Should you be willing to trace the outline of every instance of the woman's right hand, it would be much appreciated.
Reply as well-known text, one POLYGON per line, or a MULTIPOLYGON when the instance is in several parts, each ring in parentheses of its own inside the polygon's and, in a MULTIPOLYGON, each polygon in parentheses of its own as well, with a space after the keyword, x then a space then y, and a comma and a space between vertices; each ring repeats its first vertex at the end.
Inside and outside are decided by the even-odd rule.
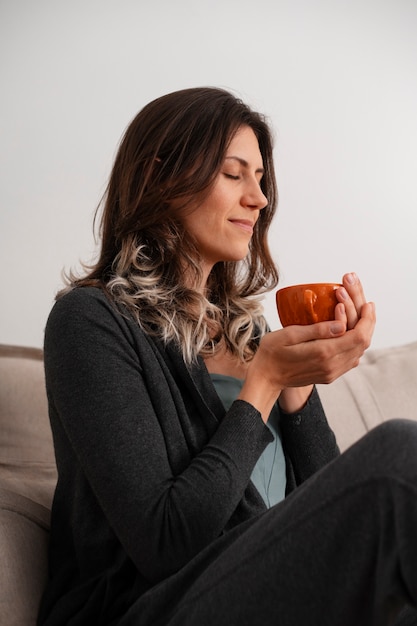
POLYGON ((262 338, 258 350, 248 368, 246 378, 239 398, 250 403, 261 412, 263 420, 266 422, 274 404, 283 389, 290 387, 303 387, 315 384, 328 384, 358 365, 361 357, 370 344, 375 324, 375 308, 373 303, 367 302, 361 308, 360 317, 353 329, 347 330, 347 322, 343 304, 338 305, 335 321, 318 323, 306 326, 292 326, 269 333, 262 338))

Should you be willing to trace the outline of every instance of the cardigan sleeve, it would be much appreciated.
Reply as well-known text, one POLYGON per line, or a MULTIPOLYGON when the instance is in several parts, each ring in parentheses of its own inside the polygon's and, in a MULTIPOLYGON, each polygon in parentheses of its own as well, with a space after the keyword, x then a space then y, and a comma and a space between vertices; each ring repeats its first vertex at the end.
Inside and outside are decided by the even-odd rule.
POLYGON ((280 411, 282 417, 280 422, 284 448, 287 459, 287 493, 292 490, 340 454, 334 433, 329 425, 320 399, 315 386, 305 406, 301 411, 291 414, 280 411))
MULTIPOLYGON (((83 288, 72 291, 56 303, 48 319, 45 337, 45 366, 51 421, 54 436, 59 478, 54 506, 59 518, 71 520, 73 527, 71 534, 79 544, 75 550, 82 559, 85 546, 94 534, 108 536, 113 532, 137 568, 148 581, 157 582, 176 571, 221 534, 239 503, 248 484, 253 466, 270 439, 269 431, 255 408, 243 401, 236 401, 220 422, 216 430, 201 450, 178 475, 173 471, 166 445, 167 430, 163 430, 148 388, 164 382, 154 362, 141 358, 128 322, 98 289, 83 288), (89 531, 90 537, 82 536, 89 531)), ((173 411, 167 394, 166 411, 173 411)), ((178 437, 178 448, 187 446, 178 437)))

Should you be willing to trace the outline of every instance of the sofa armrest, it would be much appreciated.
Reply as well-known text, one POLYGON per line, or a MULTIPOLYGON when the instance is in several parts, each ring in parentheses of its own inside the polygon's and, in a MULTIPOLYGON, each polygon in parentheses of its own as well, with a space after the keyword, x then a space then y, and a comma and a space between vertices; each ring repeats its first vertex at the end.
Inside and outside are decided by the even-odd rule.
POLYGON ((46 583, 48 567, 48 546, 50 511, 40 504, 7 489, 0 488, 0 551, 2 564, 0 570, 0 607, 1 623, 10 626, 34 626, 36 622, 40 600, 46 583))

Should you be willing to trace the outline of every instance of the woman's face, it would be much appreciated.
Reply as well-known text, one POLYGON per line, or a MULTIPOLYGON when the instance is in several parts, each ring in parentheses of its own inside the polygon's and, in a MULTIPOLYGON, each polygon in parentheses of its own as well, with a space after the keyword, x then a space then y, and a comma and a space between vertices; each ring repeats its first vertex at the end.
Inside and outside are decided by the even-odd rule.
POLYGON ((263 175, 263 162, 256 136, 250 127, 243 126, 236 133, 230 143, 224 162, 208 196, 197 208, 182 218, 183 227, 193 238, 203 259, 203 269, 206 279, 215 263, 222 261, 239 261, 247 256, 249 243, 253 233, 253 229, 261 211, 267 204, 267 200, 260 187, 260 182, 263 175))

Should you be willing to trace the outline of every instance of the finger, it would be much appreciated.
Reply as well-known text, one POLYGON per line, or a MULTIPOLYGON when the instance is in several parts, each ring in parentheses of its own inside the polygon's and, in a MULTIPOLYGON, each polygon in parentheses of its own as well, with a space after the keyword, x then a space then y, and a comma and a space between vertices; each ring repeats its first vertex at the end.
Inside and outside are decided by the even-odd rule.
POLYGON ((354 304, 356 308, 359 317, 360 315, 361 309, 366 300, 362 284, 355 272, 351 272, 344 275, 342 281, 343 285, 354 304))
POLYGON ((345 305, 347 318, 347 325, 348 329, 354 328, 360 317, 362 307, 366 301, 362 285, 359 279, 355 273, 351 272, 343 276, 343 287, 339 288, 336 293, 338 300, 345 305))
POLYGON ((286 341, 287 345, 292 345, 312 341, 319 339, 325 339, 338 337, 344 334, 347 329, 345 316, 340 316, 339 318, 332 321, 320 322, 309 325, 299 325, 289 326, 282 330, 286 337, 286 341))
POLYGON ((344 303, 340 303, 336 305, 335 310, 335 320, 337 320, 341 321, 345 324, 346 328, 348 327, 348 323, 346 311, 346 307, 345 307, 344 303))
POLYGON ((336 292, 336 296, 339 301, 339 303, 343 306, 345 311, 347 328, 350 329, 354 328, 359 319, 359 313, 356 306, 345 287, 340 287, 336 292))
POLYGON ((357 364, 364 353, 370 346, 376 322, 375 307, 374 303, 368 302, 363 305, 361 317, 354 329, 348 332, 338 340, 338 352, 341 357, 344 353, 344 357, 352 358, 357 364))
POLYGON ((366 302, 362 307, 361 315, 361 319, 359 320, 358 325, 362 331, 367 333, 372 337, 376 323, 376 315, 375 304, 372 302, 366 302))

